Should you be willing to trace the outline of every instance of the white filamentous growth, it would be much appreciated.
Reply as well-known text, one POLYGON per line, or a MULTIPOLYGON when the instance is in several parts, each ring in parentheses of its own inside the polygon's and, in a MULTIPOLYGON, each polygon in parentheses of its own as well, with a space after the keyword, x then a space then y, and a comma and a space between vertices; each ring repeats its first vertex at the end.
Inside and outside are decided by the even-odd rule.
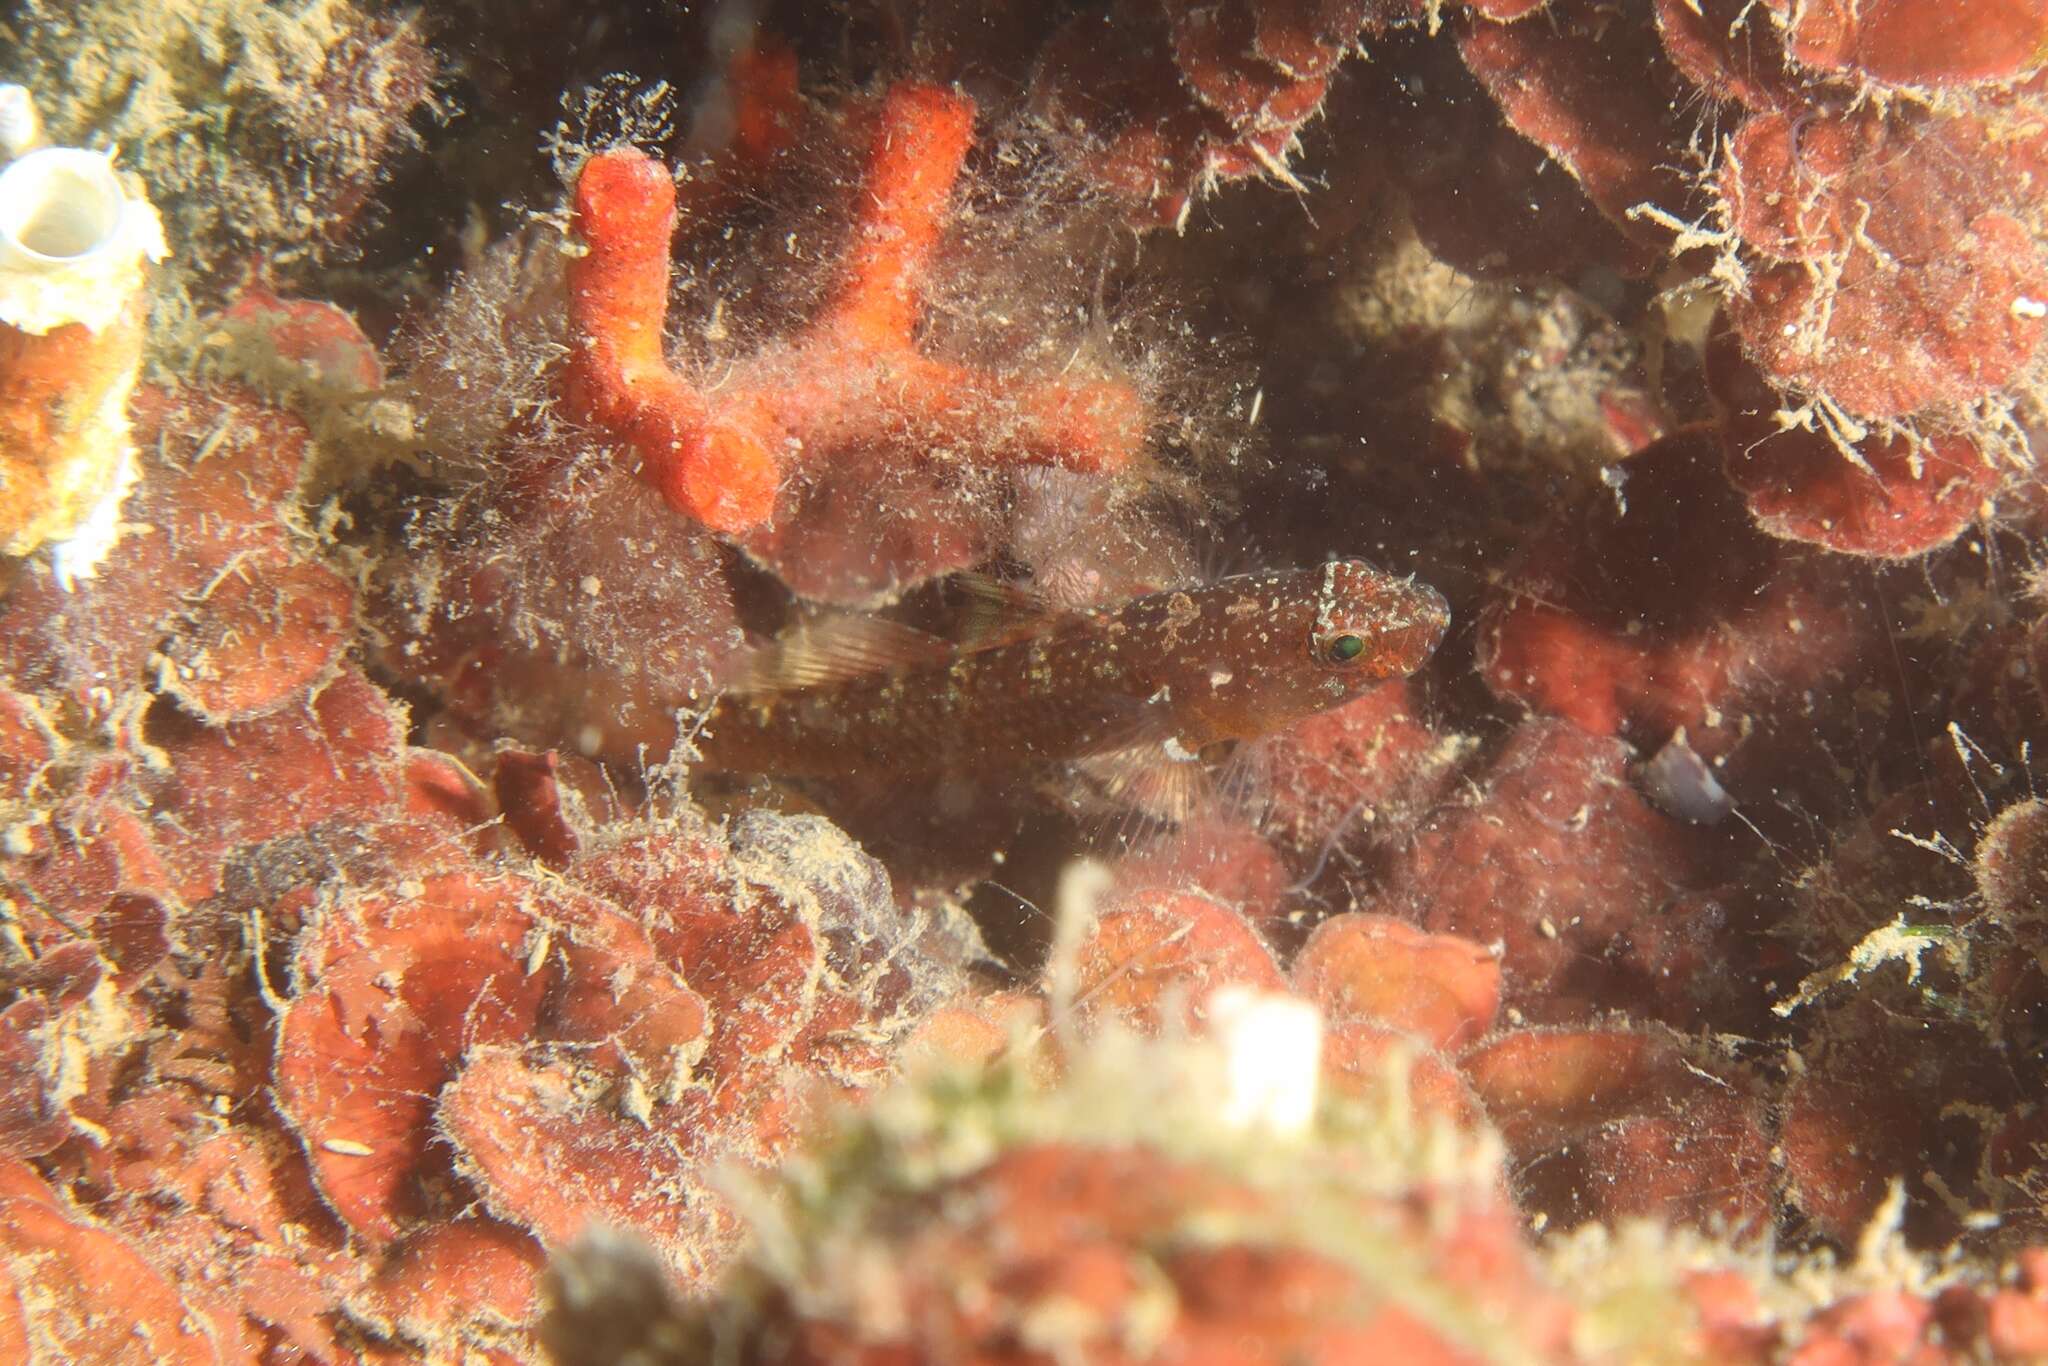
MULTIPOLYGON (((140 467, 131 444, 120 449, 110 486, 94 501, 80 525, 69 535, 50 544, 53 577, 66 592, 72 592, 79 580, 92 578, 120 538, 120 509, 140 478, 140 467)), ((127 425, 124 412, 119 419, 120 430, 125 434, 127 425)))

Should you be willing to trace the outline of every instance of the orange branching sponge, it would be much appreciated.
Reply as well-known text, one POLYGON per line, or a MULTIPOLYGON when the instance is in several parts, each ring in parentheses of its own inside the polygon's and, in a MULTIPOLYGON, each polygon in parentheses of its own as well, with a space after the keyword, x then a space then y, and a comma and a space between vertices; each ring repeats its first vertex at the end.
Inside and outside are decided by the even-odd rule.
POLYGON ((641 471, 677 509, 728 535, 761 526, 773 516, 785 460, 875 444, 975 449, 996 462, 1049 465, 1092 472, 1119 469, 1136 457, 1147 426, 1143 400, 1125 384, 1066 380, 1020 381, 925 356, 914 337, 923 309, 921 279, 941 236, 951 195, 972 140, 973 104, 964 97, 930 85, 906 83, 892 89, 879 115, 844 280, 821 314, 789 344, 744 362, 720 382, 715 397, 668 363, 661 347, 669 280, 668 248, 678 220, 675 190, 668 170, 635 149, 616 149, 592 156, 577 179, 574 224, 586 250, 568 269, 570 308, 577 339, 563 391, 571 413, 614 434, 639 457, 641 471))
POLYGON ((585 419, 613 430, 642 457, 643 471, 673 505, 721 531, 737 531, 764 521, 772 510, 777 473, 776 461, 757 436, 713 420, 707 401, 685 378, 669 368, 661 348, 668 287, 668 248, 676 223, 675 190, 667 170, 637 151, 620 150, 593 157, 579 176, 575 199, 576 221, 587 252, 569 266, 570 307, 579 338, 564 392, 568 403, 585 419))

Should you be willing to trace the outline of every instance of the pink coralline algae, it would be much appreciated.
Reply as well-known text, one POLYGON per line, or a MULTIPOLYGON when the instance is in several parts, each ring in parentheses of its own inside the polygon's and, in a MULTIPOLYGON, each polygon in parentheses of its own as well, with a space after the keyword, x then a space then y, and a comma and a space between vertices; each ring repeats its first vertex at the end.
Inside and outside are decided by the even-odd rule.
POLYGON ((1373 909, 1413 918, 1424 928, 1496 945, 1507 973, 1506 1000, 1532 1019, 1573 1018, 1589 1000, 1630 1000, 1632 1008, 1660 1016, 1684 1016, 1688 996, 1713 954, 1714 914, 1695 899, 1706 883, 1700 838, 1687 825, 1653 806, 1627 782, 1624 746, 1555 721, 1530 721, 1514 733, 1487 775, 1488 788, 1469 804, 1450 806, 1421 825, 1389 879, 1390 891, 1369 903, 1373 909))
POLYGON ((1684 1043, 1658 1031, 1604 1030, 1574 1031, 1523 1030, 1504 1035, 1466 1052, 1460 1068, 1507 1142, 1524 1200, 1564 1226, 1595 1219, 1612 1224, 1633 1216, 1755 1235, 1770 1217, 1774 1178, 1762 1090, 1745 1069, 1706 1057, 1687 1057, 1684 1043))
POLYGON ((1394 830, 1405 830, 1417 814, 1442 797, 1466 746, 1433 728, 1410 680, 1391 680, 1351 702, 1313 717, 1271 742, 1268 755, 1270 794, 1265 827, 1275 842, 1308 859, 1341 844, 1356 854, 1360 843, 1353 831, 1371 836, 1371 827, 1384 821, 1394 830))
POLYGON ((78 1284, 133 1280, 125 1303, 68 1311, 23 1282, 38 1349, 97 1354, 56 1322, 103 1321, 150 1359, 247 1359, 280 1346, 333 1359, 343 1317, 391 1343, 513 1345, 534 1312, 541 1237, 566 1239, 589 1218, 633 1218, 589 1159, 641 1134, 634 1164, 662 1155, 677 1265, 712 1266, 730 1220, 703 1181, 717 1161, 770 1158, 819 1087, 845 1094, 879 1073, 890 1028, 907 1033, 954 985, 896 927, 886 876, 822 822, 762 817, 746 825, 739 848, 687 826, 576 857, 536 807, 552 789, 506 780, 498 790, 521 804, 511 829, 585 881, 538 877, 492 829, 493 795, 449 758, 405 744, 404 714, 343 652, 356 627, 355 589, 281 513, 310 447, 297 421, 235 390, 153 393, 145 410, 165 502, 156 535, 125 538, 94 593, 104 620, 64 593, 15 592, 4 625, 20 659, 46 661, 7 691, 10 922, 30 970, 8 969, 5 1151, 40 1161, 69 1196, 30 1186, 8 1246, 17 1274, 43 1278, 65 1262, 116 1269, 150 1248, 147 1275, 80 1270, 78 1284), (581 1163, 590 1185, 535 1184, 533 1163, 581 1163), (545 1096, 548 1118, 505 1128, 507 1097, 545 1096), (349 1234, 388 1251, 375 1263, 349 1254, 349 1234), (895 1024, 870 1029, 876 999, 895 1024), (92 1218, 71 1203, 90 1187, 92 1218))
POLYGON ((1499 1010, 1501 963, 1479 943, 1454 936, 1429 934, 1402 920, 1360 913, 1336 916, 1321 924, 1296 957, 1291 975, 1300 991, 1322 1004, 1333 1023, 1360 1018, 1410 1034, 1437 1049, 1454 1053, 1488 1029, 1499 1010))
POLYGON ((2042 12, 2036 4, 1953 7, 1929 3, 1750 5, 1669 0, 1654 6, 1654 22, 1614 22, 1597 4, 1554 3, 1547 24, 1465 22, 1459 51, 1515 129, 1547 151, 1638 249, 1618 265, 1648 271, 1668 248, 1714 269, 1740 349, 1768 385, 1768 402, 1742 405, 1772 422, 1728 431, 1737 482, 1753 494, 1759 519, 1775 533, 1858 553, 1905 557, 1945 543, 2009 480, 2015 435, 2004 416, 2036 389, 2048 274, 2048 224, 2040 217, 2042 12), (1859 519, 1850 502, 1952 502, 1948 514, 1913 527, 1900 517, 1859 519), (1702 97, 1722 112, 1720 132, 1697 128, 1689 110, 1702 97), (1827 475, 1821 453, 1830 448, 1857 473, 1827 475))
POLYGON ((1966 405, 2013 384, 2033 361, 2044 323, 2031 303, 2048 295, 2035 184, 2044 169, 2038 114, 1994 105, 1988 117, 1841 116, 1819 111, 1766 111, 1750 116, 1728 140, 1719 183, 1732 231, 1759 259, 1729 313, 1751 356, 1776 383, 1827 398, 1858 417, 1891 419, 1926 407, 1966 405), (1923 263, 1908 273, 1890 264, 1902 260, 1923 263))
POLYGON ((1819 560, 1785 548, 1752 527, 1742 502, 1724 481, 1716 449, 1702 434, 1684 432, 1653 446, 1625 465, 1619 496, 1576 512, 1578 522, 1542 533, 1506 574, 1480 625, 1479 669, 1495 693, 1568 718, 1590 733, 1623 735, 1654 748, 1681 727, 1695 750, 1720 756, 1747 731, 1742 721, 1759 693, 1778 700, 1848 669, 1867 648, 1864 620, 1842 592, 1844 561, 1819 560))
POLYGON ((1784 0, 1770 0, 1771 11, 1788 25, 1786 48, 1798 62, 1820 70, 1856 72, 1874 80, 1901 86, 1939 86, 2011 79, 2039 65, 2044 45, 2048 45, 2048 11, 2036 0, 2003 0, 1961 8, 1911 0, 1855 5, 1836 1, 1795 6, 1784 0))
MULTIPOLYGON (((1159 1333, 1158 1350, 1196 1361, 1255 1351, 1263 1359, 1333 1364, 1388 1349, 1413 1362, 1456 1362, 1461 1331, 1379 1291, 1341 1260, 1308 1247, 1276 1246, 1258 1192, 1151 1152, 1043 1144, 1008 1151, 983 1169, 892 1212, 886 1222, 901 1231, 884 1243, 894 1291, 921 1347, 963 1363, 1017 1360, 1006 1344, 1017 1321, 1053 1305, 1073 1324, 1060 1334, 1089 1359, 1114 1360, 1155 1276, 1172 1289, 1172 1317, 1159 1333), (1177 1238, 1176 1228, 1207 1216, 1241 1226, 1244 1237, 1222 1242, 1177 1238), (1154 1243, 1183 1244, 1159 1262, 1139 1249, 1154 1243)), ((1478 1336, 1487 1320, 1516 1322, 1536 1338, 1537 1359, 1556 1358, 1563 1326, 1557 1307, 1531 1286, 1499 1209, 1417 1192, 1409 1208, 1390 1200, 1361 1200, 1345 1213, 1449 1277, 1469 1277, 1463 1288, 1474 1303, 1463 1331, 1478 1336)), ((847 1305, 837 1314, 804 1309, 791 1301, 764 1303, 751 1348, 792 1362, 879 1363, 906 1359, 904 1342, 878 1336, 847 1305)))
POLYGON ((1913 440, 1904 436, 1867 436, 1845 452, 1840 442, 1819 431, 1785 426, 1776 419, 1779 400, 1759 373, 1735 354, 1731 339, 1721 338, 1710 350, 1710 379, 1729 414, 1724 440, 1726 473, 1731 484, 1741 492, 1760 530, 1783 539, 1819 545, 1840 553, 1906 559, 1950 543, 1966 527, 1984 517, 2007 474, 1967 437, 1944 433, 1913 440))
POLYGON ((1425 1142, 1371 1102, 1289 1148, 1284 1163, 1263 1162, 1190 1101, 1215 1082, 1183 1072, 1203 1056, 1201 1043, 1148 1043, 1116 1032, 1075 1048, 1060 1079, 1033 1081, 1018 1061, 896 1088, 841 1124, 816 1150, 796 1201, 779 1200, 789 1257, 746 1263, 717 1304, 684 1307, 647 1279, 645 1262, 614 1239, 586 1239, 552 1275, 548 1342, 565 1362, 616 1360, 635 1351, 815 1362, 1134 1360, 1132 1335, 1177 1358, 1338 1362, 1390 1347, 1407 1360, 1446 1363, 1515 1346, 1530 1360, 1568 1360, 1573 1314, 1526 1252, 1477 1141, 1440 1128, 1425 1142), (1346 1161, 1349 1142, 1381 1142, 1388 1160, 1368 1169, 1346 1161), (870 1269, 858 1293, 840 1272, 858 1263, 870 1269))

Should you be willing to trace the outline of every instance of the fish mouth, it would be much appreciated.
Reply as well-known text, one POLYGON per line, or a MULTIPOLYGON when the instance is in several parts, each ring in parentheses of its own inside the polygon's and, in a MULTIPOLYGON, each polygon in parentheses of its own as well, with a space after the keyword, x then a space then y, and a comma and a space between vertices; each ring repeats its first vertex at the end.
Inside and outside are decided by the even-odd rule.
POLYGON ((1452 617, 1448 602, 1436 588, 1413 580, 1395 580, 1382 607, 1381 661, 1388 677, 1412 673, 1421 668, 1433 655, 1448 632, 1452 617))

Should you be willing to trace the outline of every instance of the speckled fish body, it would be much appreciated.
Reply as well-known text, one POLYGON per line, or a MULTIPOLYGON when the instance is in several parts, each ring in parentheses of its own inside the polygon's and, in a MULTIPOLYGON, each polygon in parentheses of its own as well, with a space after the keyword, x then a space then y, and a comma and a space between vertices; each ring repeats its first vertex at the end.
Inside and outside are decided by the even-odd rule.
POLYGON ((1255 738, 1342 703, 1378 681, 1411 673, 1430 657, 1448 627, 1449 611, 1437 591, 1355 560, 1337 560, 1312 569, 1233 576, 1210 585, 1149 595, 1119 606, 1067 614, 1022 637, 814 686, 729 695, 713 709, 698 740, 703 766, 711 770, 806 776, 967 771, 1034 766, 1157 744, 1184 757, 1218 741, 1255 738))

